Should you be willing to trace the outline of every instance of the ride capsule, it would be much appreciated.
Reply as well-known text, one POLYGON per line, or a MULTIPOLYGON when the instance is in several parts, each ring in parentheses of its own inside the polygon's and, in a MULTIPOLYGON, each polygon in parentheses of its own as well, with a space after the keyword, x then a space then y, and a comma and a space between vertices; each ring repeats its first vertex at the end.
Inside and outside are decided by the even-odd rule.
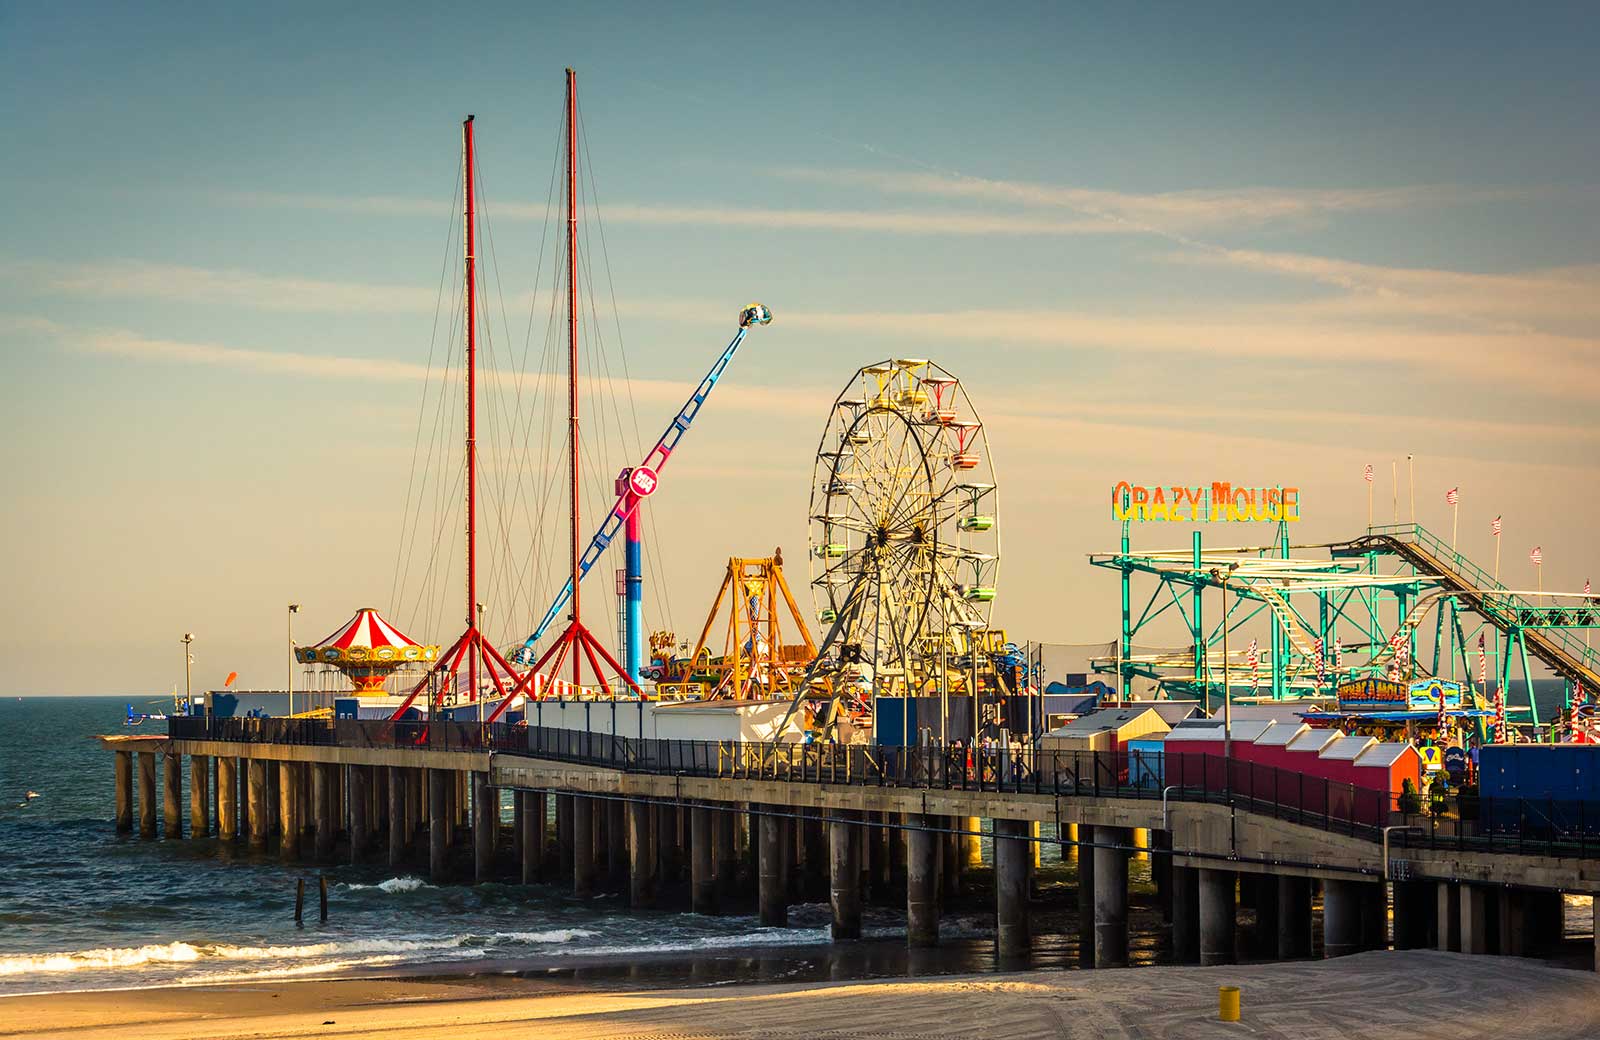
POLYGON ((741 328, 747 328, 757 324, 762 325, 770 324, 773 319, 772 311, 761 303, 752 303, 742 310, 739 317, 739 324, 741 328))

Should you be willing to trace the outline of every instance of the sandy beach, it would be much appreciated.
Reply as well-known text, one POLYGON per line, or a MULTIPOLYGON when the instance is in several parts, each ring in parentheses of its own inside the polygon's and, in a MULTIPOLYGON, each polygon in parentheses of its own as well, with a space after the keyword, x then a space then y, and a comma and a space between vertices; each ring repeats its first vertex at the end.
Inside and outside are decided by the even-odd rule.
POLYGON ((1089 972, 1041 972, 864 982, 718 986, 666 990, 556 991, 546 982, 509 976, 311 981, 240 986, 24 996, 0 999, 0 1037, 136 1037, 147 1040, 211 1037, 369 1037, 444 1038, 536 1036, 541 1040, 648 1038, 675 1040, 745 1037, 924 1038, 1176 1038, 1244 1035, 1298 1040, 1443 1036, 1492 1040, 1586 1038, 1600 1035, 1594 1009, 1600 999, 1600 977, 1529 960, 1413 951, 1365 954, 1336 960, 1214 968, 1168 967, 1089 972), (1216 1021, 1217 987, 1225 983, 1243 987, 1244 1021, 1235 1025, 1216 1021))

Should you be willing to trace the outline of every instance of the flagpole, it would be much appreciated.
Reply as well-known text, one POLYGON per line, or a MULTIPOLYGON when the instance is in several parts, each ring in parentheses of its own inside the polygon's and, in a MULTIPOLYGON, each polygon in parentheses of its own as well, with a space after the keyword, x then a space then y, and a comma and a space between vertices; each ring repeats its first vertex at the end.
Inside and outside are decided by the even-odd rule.
POLYGON ((1454 553, 1456 549, 1459 524, 1459 497, 1453 507, 1452 536, 1451 548, 1454 553))
POLYGON ((1408 487, 1410 502, 1411 523, 1414 527, 1416 521, 1415 488, 1414 465, 1414 456, 1408 453, 1408 487))
POLYGON ((1368 509, 1367 526, 1370 531, 1373 526, 1373 484, 1370 478, 1367 482, 1368 486, 1368 509))
POLYGON ((1398 523, 1398 481, 1397 460, 1391 460, 1392 486, 1392 498, 1393 522, 1397 527, 1398 523))
POLYGON ((1497 586, 1499 584, 1498 575, 1500 564, 1500 555, 1501 537, 1497 533, 1494 537, 1495 547, 1494 581, 1497 586))

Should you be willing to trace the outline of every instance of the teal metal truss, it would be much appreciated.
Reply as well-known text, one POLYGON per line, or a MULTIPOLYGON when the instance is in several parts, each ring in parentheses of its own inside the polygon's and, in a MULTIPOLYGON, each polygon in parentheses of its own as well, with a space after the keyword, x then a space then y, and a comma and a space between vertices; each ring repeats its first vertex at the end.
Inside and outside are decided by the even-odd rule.
POLYGON ((1600 690, 1600 654, 1579 631, 1600 624, 1600 605, 1593 598, 1560 593, 1513 592, 1417 524, 1378 526, 1350 542, 1291 546, 1286 523, 1276 525, 1273 545, 1247 548, 1206 548, 1195 529, 1189 551, 1132 552, 1129 522, 1123 522, 1118 553, 1091 555, 1090 563, 1120 573, 1121 619, 1117 654, 1094 663, 1097 672, 1117 675, 1124 698, 1137 676, 1154 681, 1166 696, 1218 704, 1226 688, 1234 699, 1278 700, 1331 694, 1338 682, 1363 675, 1444 676, 1475 683, 1481 665, 1510 695, 1513 665, 1519 665, 1528 716, 1539 725, 1530 655, 1566 681, 1568 705, 1575 689, 1600 690), (1245 662, 1250 637, 1267 630, 1258 671, 1245 662), (1135 582, 1140 575, 1155 578, 1155 585, 1136 613, 1135 582), (1172 646, 1177 620, 1186 638, 1181 646, 1172 646), (1136 643, 1172 649, 1134 652, 1136 643))

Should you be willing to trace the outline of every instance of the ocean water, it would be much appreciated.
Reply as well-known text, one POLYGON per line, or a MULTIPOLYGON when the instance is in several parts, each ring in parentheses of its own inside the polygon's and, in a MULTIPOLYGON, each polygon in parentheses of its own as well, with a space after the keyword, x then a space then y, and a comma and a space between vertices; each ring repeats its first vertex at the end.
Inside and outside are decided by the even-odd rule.
MULTIPOLYGON (((562 886, 500 884, 431 886, 417 872, 395 872, 384 866, 330 866, 330 921, 316 922, 316 866, 289 864, 211 839, 148 842, 114 833, 113 758, 91 735, 121 731, 125 700, 83 697, 0 701, 0 993, 199 984, 347 973, 377 974, 428 969, 552 971, 570 963, 591 974, 655 964, 655 974, 721 975, 894 974, 904 971, 904 915, 891 908, 869 909, 865 922, 869 942, 842 955, 828 948, 828 908, 816 904, 792 907, 789 928, 764 928, 750 915, 700 916, 675 908, 639 913, 625 910, 615 897, 576 902, 562 886), (292 921, 296 881, 307 878, 306 924, 292 921)), ((992 929, 987 915, 976 909, 944 920, 951 948, 934 967, 940 970, 983 970, 992 929)))

